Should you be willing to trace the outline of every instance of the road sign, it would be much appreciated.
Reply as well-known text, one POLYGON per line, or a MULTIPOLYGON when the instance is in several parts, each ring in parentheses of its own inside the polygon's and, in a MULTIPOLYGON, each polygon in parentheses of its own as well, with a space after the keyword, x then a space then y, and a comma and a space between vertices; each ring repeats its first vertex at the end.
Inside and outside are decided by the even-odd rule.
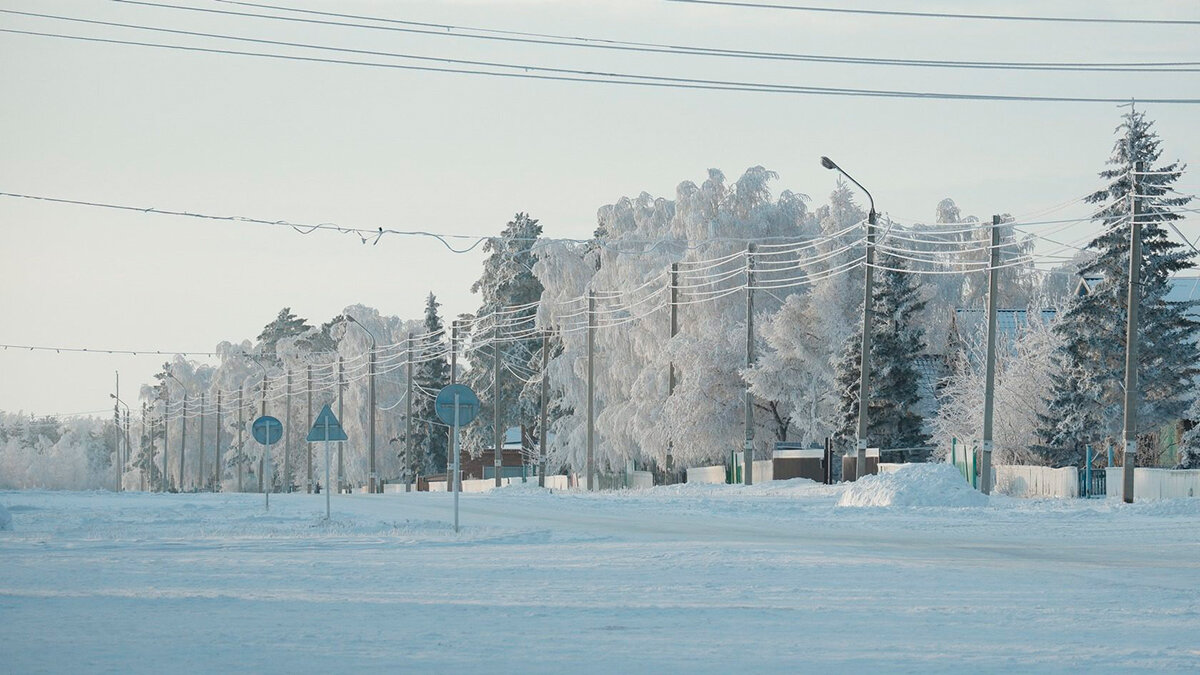
POLYGON ((346 441, 348 438, 341 424, 332 411, 328 403, 322 409, 319 414, 306 438, 307 442, 332 441, 346 441))
POLYGON ((252 423, 252 435, 258 443, 265 445, 271 445, 277 443, 281 440, 283 432, 283 425, 278 419, 271 416, 261 416, 252 423))
POLYGON ((479 399, 473 391, 465 385, 459 384, 452 384, 442 389, 437 396, 435 403, 436 414, 443 423, 453 426, 456 422, 455 417, 455 400, 457 394, 458 402, 458 417, 457 422, 460 426, 469 424, 478 414, 480 407, 479 399))

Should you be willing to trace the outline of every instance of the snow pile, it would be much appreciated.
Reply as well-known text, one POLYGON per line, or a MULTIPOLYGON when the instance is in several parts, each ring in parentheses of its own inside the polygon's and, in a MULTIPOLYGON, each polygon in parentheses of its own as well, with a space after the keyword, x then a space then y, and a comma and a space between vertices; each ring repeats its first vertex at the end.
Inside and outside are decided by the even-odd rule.
POLYGON ((12 522, 10 512, 2 505, 0 505, 0 531, 11 530, 12 528, 12 522))
POLYGON ((969 486, 957 468, 948 464, 910 464, 890 473, 868 476, 849 485, 842 494, 837 506, 852 507, 883 506, 937 506, 960 507, 987 505, 989 499, 969 486))

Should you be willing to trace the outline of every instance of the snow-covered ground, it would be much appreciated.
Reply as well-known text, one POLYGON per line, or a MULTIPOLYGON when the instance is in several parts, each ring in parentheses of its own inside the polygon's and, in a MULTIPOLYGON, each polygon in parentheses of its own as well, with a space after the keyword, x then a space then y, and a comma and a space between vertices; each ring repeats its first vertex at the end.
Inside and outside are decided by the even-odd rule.
POLYGON ((913 475, 844 499, 848 488, 798 480, 753 486, 680 485, 638 492, 549 494, 524 486, 462 497, 462 533, 450 530, 452 495, 431 493, 336 496, 332 522, 324 522, 324 495, 275 495, 265 513, 262 495, 0 492, 13 528, 0 533, 0 671, 7 672, 653 672, 1099 672, 1117 670, 1200 673, 1200 499, 1126 505, 1104 500, 1025 501, 996 497, 975 506, 842 506, 888 502, 888 493, 922 504, 943 503, 930 494, 937 477, 913 475))

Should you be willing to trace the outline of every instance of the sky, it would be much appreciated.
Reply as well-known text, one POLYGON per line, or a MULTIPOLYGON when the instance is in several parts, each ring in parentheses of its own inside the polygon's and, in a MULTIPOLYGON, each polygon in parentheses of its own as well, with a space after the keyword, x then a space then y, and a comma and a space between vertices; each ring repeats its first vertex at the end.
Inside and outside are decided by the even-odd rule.
MULTIPOLYGON (((671 89, 420 72, 0 34, 0 191, 263 219, 479 235, 495 234, 519 211, 539 219, 549 237, 587 238, 595 228, 597 208, 643 192, 672 199, 681 181, 702 182, 711 166, 732 180, 759 164, 780 174, 773 188, 809 194, 817 207, 836 184, 817 159, 828 154, 872 191, 879 209, 901 220, 931 220, 938 201, 952 197, 967 215, 1033 214, 1095 190, 1122 110, 1112 104, 918 100, 671 89)), ((284 305, 316 325, 358 302, 404 318, 418 318, 431 290, 442 300, 446 317, 477 309, 469 288, 480 272, 480 254, 454 254, 432 239, 384 237, 375 245, 344 234, 96 209, 0 197, 0 344, 168 351, 210 351, 219 341, 253 339, 284 305)), ((636 0, 371 1, 263 0, 269 4, 430 23, 707 47, 914 59, 1037 61, 1200 61, 1199 26, 1005 22, 828 14, 636 0)), ((532 45, 208 14, 101 0, 0 0, 1 9, 201 32, 446 58, 695 78, 914 91, 1120 98, 1200 98, 1197 73, 1101 73, 934 69, 752 60, 532 45)), ((10 350, 0 351, 0 410, 66 414, 109 409, 116 371, 127 402, 166 358, 10 350)), ((836 6, 1052 16, 1200 19, 1195 2, 876 2, 857 0, 836 6)), ((329 54, 0 13, 0 28, 308 56, 329 54)), ((1162 138, 1165 160, 1200 158, 1200 105, 1142 104, 1162 138)), ((299 16, 207 0, 150 0, 158 4, 299 16)), ((1185 236, 1200 237, 1200 224, 1192 219, 1183 225, 1185 236)), ((1200 192, 1200 180, 1186 173, 1181 187, 1200 192)), ((393 58, 343 55, 336 57, 405 64, 393 58)), ((1079 206, 1060 212, 1066 217, 1086 215, 1079 206)))

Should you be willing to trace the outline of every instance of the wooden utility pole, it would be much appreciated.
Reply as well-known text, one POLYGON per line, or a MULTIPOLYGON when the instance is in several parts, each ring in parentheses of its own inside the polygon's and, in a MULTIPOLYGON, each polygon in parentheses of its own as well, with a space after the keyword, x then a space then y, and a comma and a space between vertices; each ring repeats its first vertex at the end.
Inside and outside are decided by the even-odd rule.
POLYGON ((291 429, 291 423, 290 419, 291 411, 292 373, 290 368, 286 370, 285 391, 285 418, 283 428, 284 461, 282 483, 283 493, 291 493, 292 474, 292 470, 290 458, 290 442, 289 433, 291 429))
MULTIPOLYGON (((338 361, 338 419, 343 421, 343 394, 345 386, 344 377, 344 364, 343 357, 339 356, 338 361)), ((338 441, 337 448, 337 460, 338 488, 339 492, 344 488, 345 480, 345 475, 343 453, 344 441, 338 441)))
MULTIPOLYGON (((313 366, 309 364, 306 372, 307 376, 306 389, 306 412, 307 410, 305 433, 306 438, 308 431, 313 427, 313 409, 312 405, 313 385, 313 366)), ((313 443, 306 441, 306 493, 312 493, 313 487, 313 443)), ((326 476, 327 483, 326 490, 332 489, 326 476)))
POLYGON ((238 412, 237 441, 237 452, 236 456, 238 464, 237 478, 238 492, 244 492, 244 453, 243 432, 245 427, 244 418, 243 389, 240 385, 238 393, 237 408, 238 412))
POLYGON ((202 491, 205 478, 204 463, 204 424, 206 397, 205 392, 201 392, 200 396, 199 415, 198 448, 196 479, 196 491, 202 491))
MULTIPOLYGON (((679 304, 679 285, 678 281, 679 263, 675 262, 671 264, 670 275, 670 306, 669 310, 670 318, 670 338, 674 338, 678 334, 679 326, 678 316, 679 304)), ((676 367, 672 359, 669 365, 668 390, 668 397, 672 396, 676 387, 678 377, 676 367)), ((673 471, 673 439, 668 444, 668 450, 666 458, 666 470, 669 477, 673 471)))

